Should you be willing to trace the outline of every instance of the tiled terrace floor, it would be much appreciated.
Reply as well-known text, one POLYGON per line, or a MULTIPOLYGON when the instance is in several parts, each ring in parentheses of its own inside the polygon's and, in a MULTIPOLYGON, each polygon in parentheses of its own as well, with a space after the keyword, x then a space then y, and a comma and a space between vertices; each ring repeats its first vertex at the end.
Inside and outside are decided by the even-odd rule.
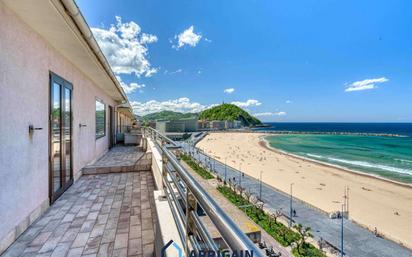
POLYGON ((94 163, 88 166, 93 167, 98 167, 119 166, 128 166, 135 165, 136 163, 144 154, 140 147, 136 146, 115 146, 109 151, 101 158, 94 163))
POLYGON ((54 257, 67 256, 137 256, 148 257, 153 255, 154 239, 155 210, 152 202, 154 186, 153 178, 151 172, 133 172, 131 173, 108 174, 83 176, 70 188, 48 209, 46 213, 28 228, 9 248, 2 256, 50 256, 54 257))

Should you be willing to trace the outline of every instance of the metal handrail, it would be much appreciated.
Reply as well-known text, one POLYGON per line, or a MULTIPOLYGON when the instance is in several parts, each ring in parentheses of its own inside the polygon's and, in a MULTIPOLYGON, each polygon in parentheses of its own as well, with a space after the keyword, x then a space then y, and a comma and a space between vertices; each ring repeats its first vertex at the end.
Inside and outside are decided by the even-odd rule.
POLYGON ((174 146, 175 146, 179 145, 177 143, 166 136, 162 134, 158 131, 152 128, 147 126, 148 127, 143 127, 143 133, 147 133, 147 132, 153 135, 155 135, 166 141, 168 143, 174 146))
MULTIPOLYGON (((167 144, 159 144, 155 137, 161 137, 162 140, 173 146, 177 146, 178 144, 152 128, 145 128, 144 131, 147 136, 151 136, 154 140, 158 147, 162 152, 165 161, 173 167, 173 172, 177 172, 179 179, 184 182, 187 191, 191 193, 203 209, 215 226, 228 246, 233 251, 253 251, 254 256, 263 257, 264 255, 213 199, 181 164, 172 151, 168 148, 167 144)), ((203 224, 199 224, 199 220, 194 218, 195 224, 198 232, 201 238, 205 238, 205 244, 211 248, 216 249, 213 242, 209 234, 204 228, 203 224)), ((186 210, 186 214, 189 217, 196 215, 194 211, 189 209, 188 199, 185 199, 186 210)), ((165 188, 168 192, 167 196, 174 193, 172 188, 167 178, 163 180, 166 183, 165 188)), ((172 172, 168 167, 167 163, 164 167, 164 172, 172 172)), ((172 174, 168 174, 174 179, 170 180, 176 185, 176 177, 172 174)), ((180 203, 176 202, 176 197, 172 195, 172 199, 168 199, 169 201, 174 200, 176 205, 180 203)), ((186 230, 185 239, 191 238, 186 230)), ((193 248, 197 248, 198 244, 197 241, 195 246, 191 243, 193 248)), ((181 197, 183 197, 179 189, 177 192, 181 197)), ((187 244, 193 240, 187 240, 187 244)), ((179 218, 185 222, 180 216, 179 218)), ((188 225, 186 219, 186 226, 188 225)))

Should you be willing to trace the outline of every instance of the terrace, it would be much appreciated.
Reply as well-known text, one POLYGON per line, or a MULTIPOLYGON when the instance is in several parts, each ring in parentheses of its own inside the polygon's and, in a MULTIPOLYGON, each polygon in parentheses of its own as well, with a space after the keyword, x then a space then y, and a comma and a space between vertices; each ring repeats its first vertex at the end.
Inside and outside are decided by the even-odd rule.
POLYGON ((47 210, 45 214, 29 227, 9 248, 2 256, 103 256, 152 256, 154 247, 154 229, 156 221, 156 216, 153 201, 154 182, 151 172, 138 172, 116 173, 92 175, 84 175, 70 188, 47 210))
POLYGON ((186 254, 191 251, 226 249, 239 250, 254 250, 257 257, 262 254, 244 232, 244 226, 240 228, 225 212, 204 187, 178 161, 174 151, 180 147, 174 142, 151 129, 145 129, 143 138, 139 146, 116 146, 95 162, 83 168, 83 175, 49 207, 47 211, 30 226, 1 256, 126 256, 160 256, 160 250, 171 238, 183 247, 186 254), (204 214, 199 214, 198 208, 203 210, 204 214))

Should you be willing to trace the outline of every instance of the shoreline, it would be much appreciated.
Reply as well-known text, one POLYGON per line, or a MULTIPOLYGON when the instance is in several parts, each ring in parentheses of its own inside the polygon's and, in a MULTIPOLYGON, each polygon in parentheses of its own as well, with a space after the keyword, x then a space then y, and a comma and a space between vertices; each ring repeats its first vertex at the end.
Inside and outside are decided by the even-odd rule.
POLYGON ((412 185, 372 175, 316 160, 299 156, 271 147, 265 139, 270 134, 264 133, 237 133, 232 131, 224 133, 210 133, 195 145, 217 161, 227 160, 226 165, 239 170, 240 166, 243 173, 258 180, 260 175, 264 183, 275 190, 288 194, 290 188, 290 184, 294 184, 293 190, 295 198, 311 207, 319 210, 324 213, 329 214, 340 210, 340 206, 343 202, 343 189, 347 187, 350 189, 349 196, 350 202, 349 219, 360 226, 372 231, 377 227, 380 235, 389 240, 402 245, 412 250, 412 241, 409 235, 412 230, 412 224, 409 219, 412 215, 412 185))
POLYGON ((259 144, 264 148, 268 150, 272 151, 276 153, 285 155, 290 157, 299 159, 303 161, 306 161, 326 167, 334 168, 344 172, 350 173, 355 175, 359 175, 365 177, 374 179, 390 183, 410 189, 412 189, 412 184, 394 180, 377 175, 351 169, 341 166, 324 162, 306 157, 294 154, 278 149, 269 145, 271 144, 264 138, 267 136, 260 136, 259 139, 260 140, 259 144))
POLYGON ((385 133, 362 132, 360 132, 330 131, 325 131, 321 132, 317 131, 299 131, 277 130, 256 130, 247 128, 245 129, 237 129, 221 130, 223 131, 216 130, 204 131, 202 132, 221 133, 248 133, 269 134, 280 135, 297 134, 308 135, 312 134, 317 135, 337 135, 358 136, 362 136, 383 137, 400 137, 402 138, 406 137, 408 138, 412 136, 408 135, 399 134, 385 133))

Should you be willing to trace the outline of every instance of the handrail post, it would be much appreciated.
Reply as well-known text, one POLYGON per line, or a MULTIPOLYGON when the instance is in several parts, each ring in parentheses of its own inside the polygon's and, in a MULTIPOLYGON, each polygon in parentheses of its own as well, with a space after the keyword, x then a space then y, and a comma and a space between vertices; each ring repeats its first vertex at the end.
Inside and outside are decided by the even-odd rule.
MULTIPOLYGON (((164 184, 167 179, 167 167, 168 159, 164 151, 162 150, 161 149, 162 165, 162 196, 167 197, 167 193, 166 195, 167 189, 165 184, 164 184)), ((156 142, 153 138, 154 143, 156 143, 156 142)))
POLYGON ((193 233, 194 230, 195 232, 194 225, 195 227, 194 222, 191 217, 190 214, 191 212, 195 210, 196 206, 196 200, 190 190, 187 190, 186 195, 186 243, 185 249, 186 251, 186 256, 189 256, 190 250, 189 245, 190 241, 190 237, 193 233))

